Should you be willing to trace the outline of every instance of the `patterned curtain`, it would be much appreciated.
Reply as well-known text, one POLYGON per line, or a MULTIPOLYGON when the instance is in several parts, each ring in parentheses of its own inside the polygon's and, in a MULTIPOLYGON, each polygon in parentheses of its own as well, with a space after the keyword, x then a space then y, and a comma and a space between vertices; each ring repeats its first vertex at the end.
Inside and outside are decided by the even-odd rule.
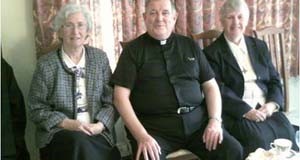
MULTIPOLYGON (((91 40, 89 44, 104 49, 109 48, 106 50, 112 63, 116 63, 117 59, 121 52, 120 41, 128 41, 136 37, 145 32, 145 26, 143 20, 144 4, 146 0, 113 0, 104 2, 100 0, 75 0, 75 2, 88 5, 90 8, 94 18, 94 26, 91 40), (109 32, 103 29, 103 25, 107 25, 107 23, 111 23, 111 27, 106 29, 112 29, 112 40, 107 41, 107 36, 103 36, 109 32), (112 19, 107 19, 109 13, 112 19), (101 12, 107 10, 108 7, 110 11, 101 12), (106 14, 104 19, 102 14, 106 14)), ((290 75, 293 76, 299 75, 300 62, 299 53, 299 4, 299 0, 246 0, 250 9, 250 19, 247 28, 247 34, 251 34, 251 31, 269 26, 283 27, 286 31, 285 37, 286 45, 286 50, 290 75)), ((218 14, 220 8, 225 0, 174 0, 179 14, 175 30, 175 32, 188 36, 194 33, 198 33, 210 29, 217 29, 222 30, 218 14)), ((34 0, 34 19, 36 31, 36 43, 38 57, 52 49, 58 43, 57 36, 52 32, 50 24, 53 18, 59 8, 69 0, 34 0)))

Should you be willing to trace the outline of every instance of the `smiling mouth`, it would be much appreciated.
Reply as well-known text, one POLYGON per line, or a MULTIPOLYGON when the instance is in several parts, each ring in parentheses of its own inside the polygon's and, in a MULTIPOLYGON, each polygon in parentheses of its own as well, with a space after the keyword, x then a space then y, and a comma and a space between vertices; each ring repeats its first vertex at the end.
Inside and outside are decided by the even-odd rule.
POLYGON ((164 27, 166 25, 162 23, 157 23, 156 22, 155 27, 164 27))
POLYGON ((80 40, 80 38, 72 37, 72 38, 69 39, 73 40, 80 40))
POLYGON ((166 27, 163 25, 156 25, 155 28, 160 29, 164 29, 166 27))
POLYGON ((233 30, 241 29, 241 27, 239 26, 235 26, 230 28, 233 30))

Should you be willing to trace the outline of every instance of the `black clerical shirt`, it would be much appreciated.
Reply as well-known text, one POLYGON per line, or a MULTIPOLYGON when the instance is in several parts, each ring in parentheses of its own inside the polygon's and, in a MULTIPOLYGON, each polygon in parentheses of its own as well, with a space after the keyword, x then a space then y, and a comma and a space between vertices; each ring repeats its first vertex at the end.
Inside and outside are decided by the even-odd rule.
POLYGON ((171 114, 176 113, 178 107, 185 106, 199 106, 202 101, 201 83, 214 78, 214 74, 199 46, 191 39, 174 33, 165 41, 160 41, 153 38, 146 33, 127 44, 120 57, 118 64, 111 81, 113 84, 125 87, 131 90, 130 100, 137 116, 158 115, 171 114))

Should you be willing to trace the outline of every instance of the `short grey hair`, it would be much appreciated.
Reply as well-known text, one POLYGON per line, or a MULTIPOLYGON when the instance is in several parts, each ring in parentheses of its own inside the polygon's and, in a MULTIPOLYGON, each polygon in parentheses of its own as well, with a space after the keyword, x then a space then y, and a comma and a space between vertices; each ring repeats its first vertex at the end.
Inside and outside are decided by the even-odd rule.
POLYGON ((220 13, 221 20, 224 20, 226 16, 230 13, 234 11, 237 11, 242 10, 246 18, 249 19, 250 13, 247 3, 246 4, 245 0, 227 0, 223 5, 221 8, 220 13))
MULTIPOLYGON (((172 8, 173 13, 175 11, 176 12, 177 10, 176 9, 175 3, 174 0, 169 0, 171 4, 171 8, 172 8)), ((151 1, 155 1, 155 0, 145 0, 145 9, 147 9, 148 4, 150 3, 151 1)), ((157 1, 157 0, 156 0, 157 1)))
POLYGON ((53 30, 57 32, 64 24, 67 18, 72 14, 78 13, 82 13, 87 23, 87 31, 90 31, 92 28, 92 18, 89 11, 88 11, 87 7, 83 6, 73 3, 69 3, 65 5, 59 10, 59 11, 55 17, 52 23, 53 30))

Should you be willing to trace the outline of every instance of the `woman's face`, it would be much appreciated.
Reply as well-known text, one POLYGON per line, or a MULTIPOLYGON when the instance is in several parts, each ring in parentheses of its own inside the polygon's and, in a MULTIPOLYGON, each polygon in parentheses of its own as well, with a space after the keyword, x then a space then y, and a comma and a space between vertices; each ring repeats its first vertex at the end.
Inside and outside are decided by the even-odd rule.
POLYGON ((229 38, 232 41, 234 42, 239 41, 243 34, 246 28, 248 22, 248 18, 245 13, 243 13, 242 9, 228 13, 224 18, 223 17, 222 24, 224 28, 224 33, 228 39, 229 38))
POLYGON ((85 44, 88 36, 87 23, 85 18, 82 13, 78 12, 79 13, 70 14, 66 20, 64 24, 60 30, 60 36, 63 40, 63 45, 66 47, 74 48, 81 47, 85 44))

